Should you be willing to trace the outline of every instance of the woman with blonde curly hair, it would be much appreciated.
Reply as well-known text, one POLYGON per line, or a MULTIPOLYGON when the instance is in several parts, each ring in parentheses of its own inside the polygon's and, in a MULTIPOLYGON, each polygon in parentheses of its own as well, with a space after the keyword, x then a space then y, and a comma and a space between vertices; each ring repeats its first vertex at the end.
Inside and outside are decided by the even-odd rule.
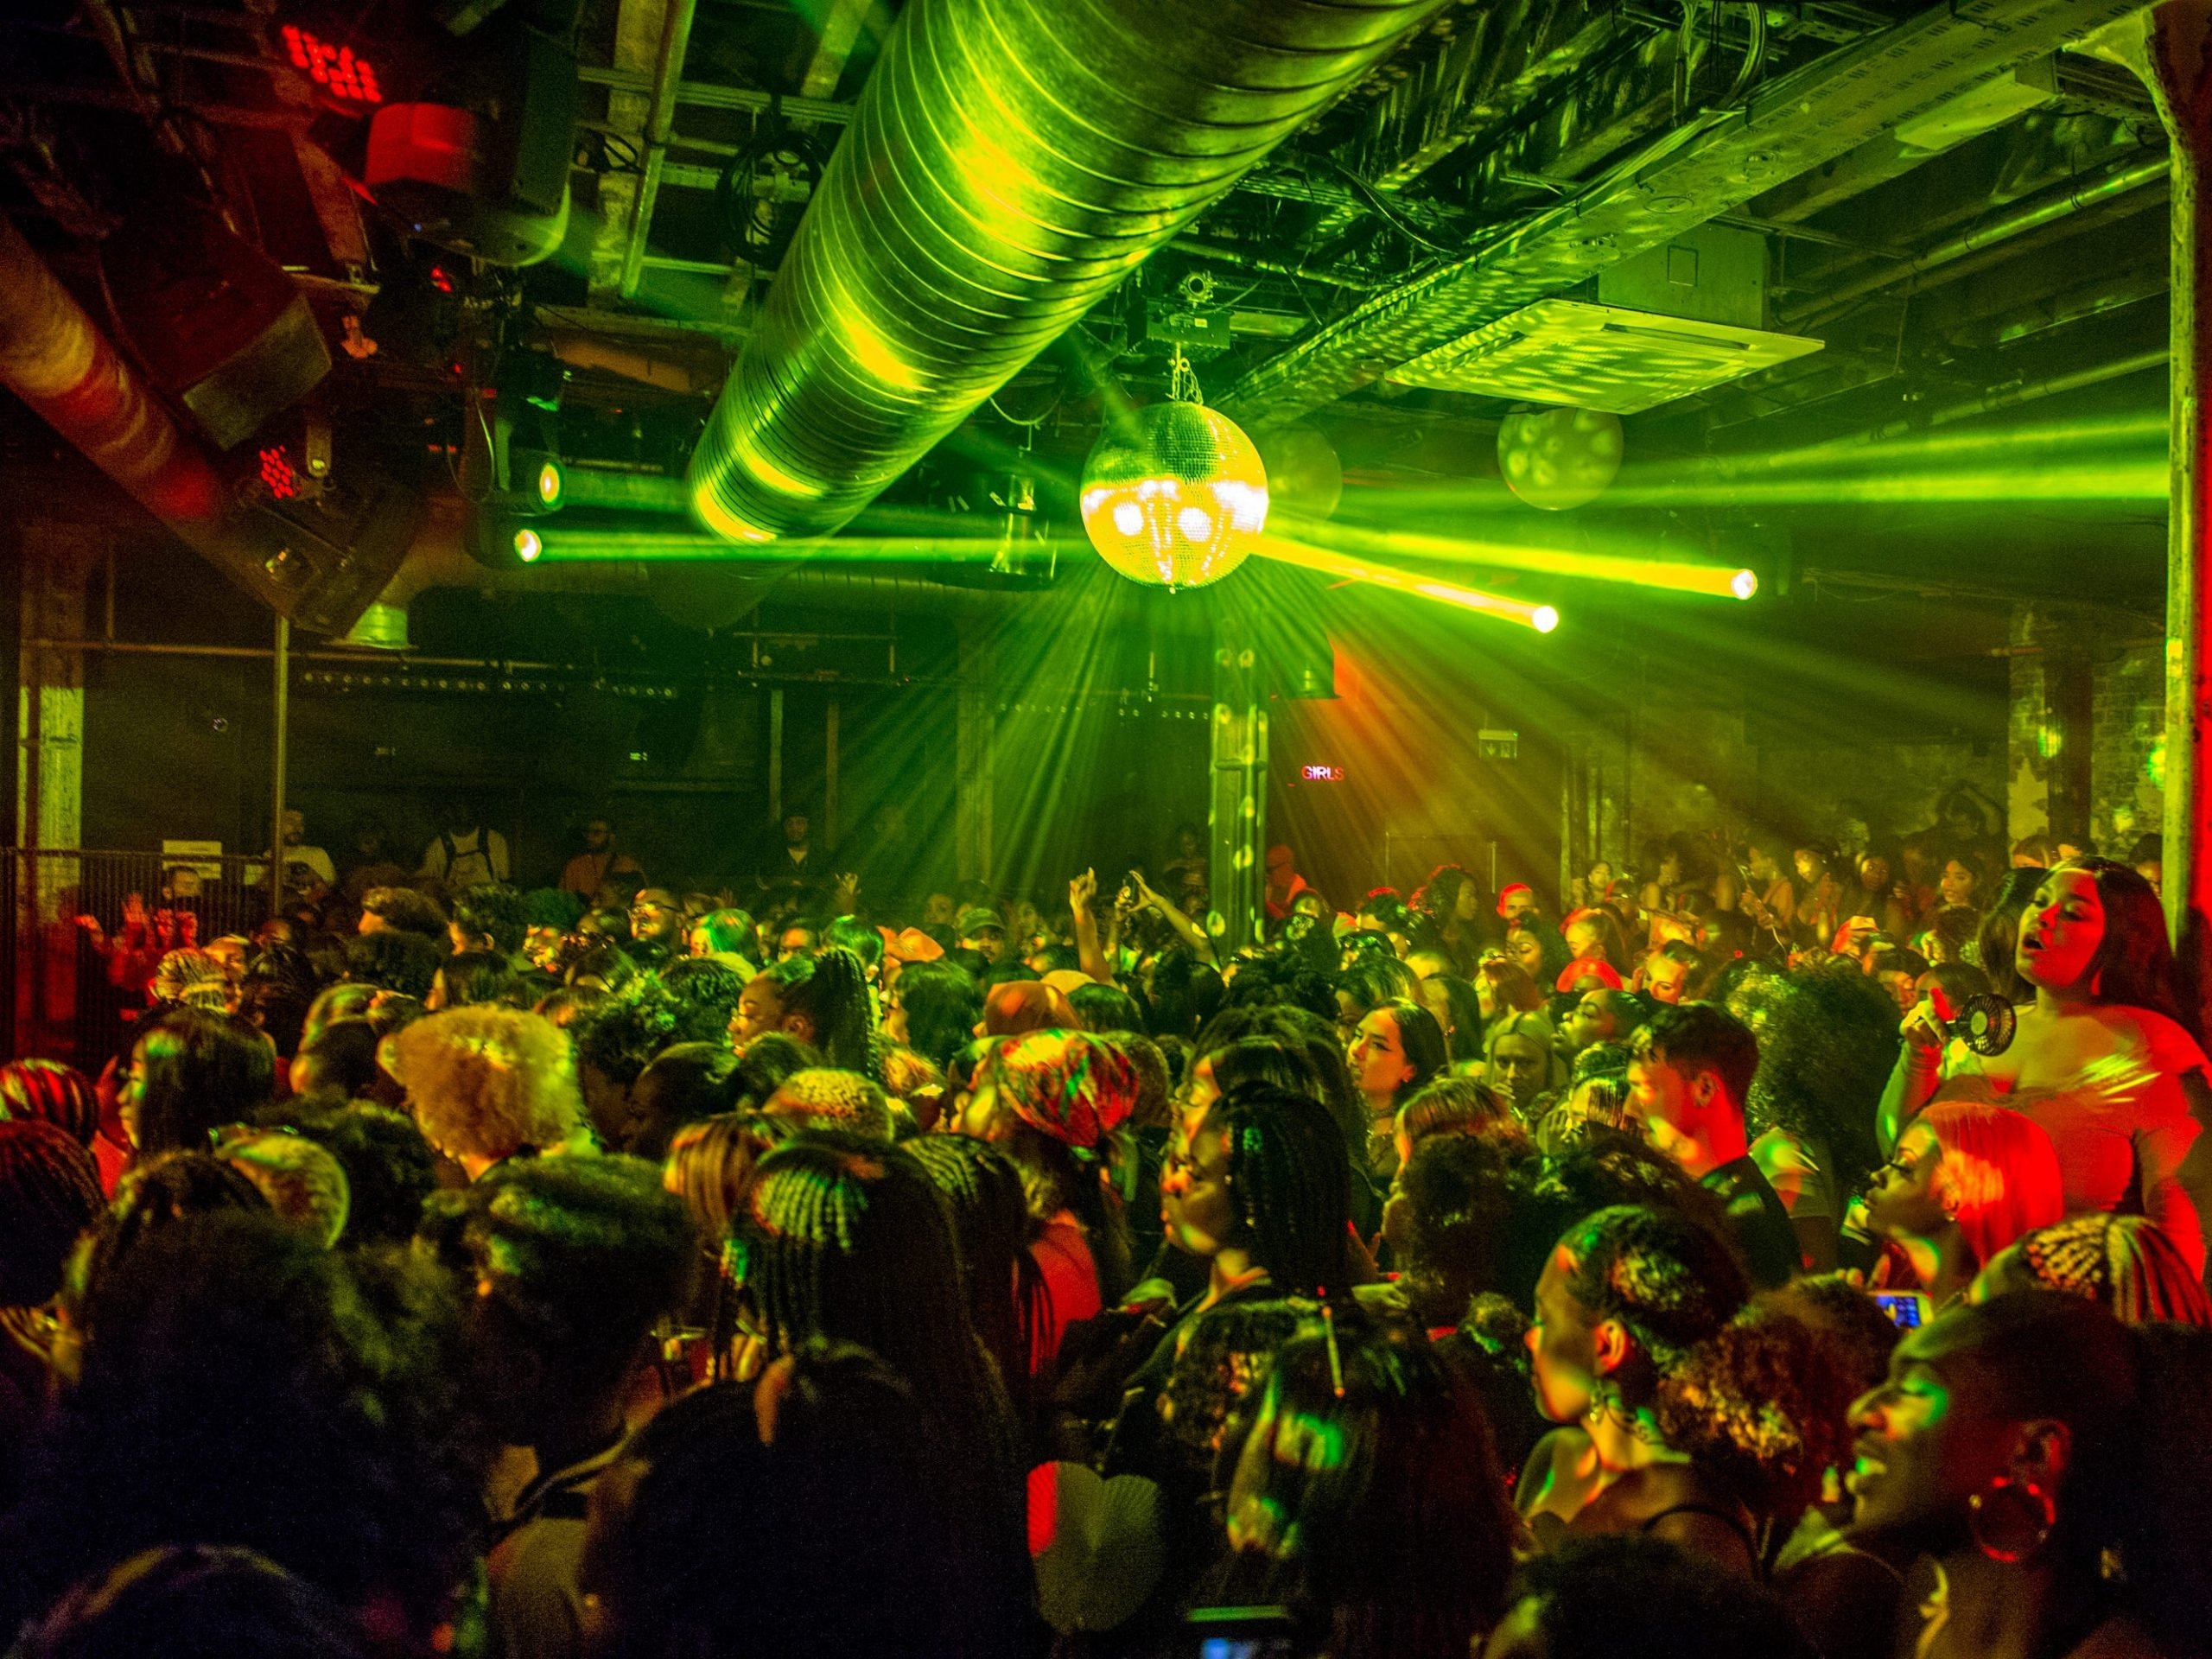
POLYGON ((471 1180, 518 1153, 555 1151, 586 1140, 583 1104, 573 1050, 565 1033, 543 1016, 491 1004, 429 1014, 391 1037, 386 1069, 404 1086, 410 1108, 429 1145, 461 1165, 471 1180))

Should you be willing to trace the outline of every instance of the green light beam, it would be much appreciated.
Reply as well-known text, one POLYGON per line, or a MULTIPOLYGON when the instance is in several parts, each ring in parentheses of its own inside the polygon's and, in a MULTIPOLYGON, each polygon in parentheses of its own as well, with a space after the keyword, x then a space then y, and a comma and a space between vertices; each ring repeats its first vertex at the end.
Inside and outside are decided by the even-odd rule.
POLYGON ((1726 598, 1748 599, 1757 588, 1757 577, 1743 568, 1636 556, 1591 553, 1473 537, 1441 537, 1405 531, 1375 531, 1332 523, 1300 526, 1308 542, 1323 541, 1339 550, 1380 556, 1405 556, 1438 563, 1471 564, 1568 578, 1630 585, 1726 598))
POLYGON ((751 547, 706 534, 568 529, 543 524, 522 533, 537 537, 541 547, 536 561, 546 563, 630 561, 788 563, 802 559, 863 563, 899 561, 988 562, 999 550, 996 539, 935 537, 838 537, 783 543, 751 547))
POLYGON ((1345 580, 1366 583, 1428 599, 1548 633, 1558 627, 1558 612, 1550 605, 1536 605, 1421 575, 1391 567, 1353 559, 1332 550, 1281 537, 1266 535, 1258 539, 1254 550, 1257 556, 1345 580))

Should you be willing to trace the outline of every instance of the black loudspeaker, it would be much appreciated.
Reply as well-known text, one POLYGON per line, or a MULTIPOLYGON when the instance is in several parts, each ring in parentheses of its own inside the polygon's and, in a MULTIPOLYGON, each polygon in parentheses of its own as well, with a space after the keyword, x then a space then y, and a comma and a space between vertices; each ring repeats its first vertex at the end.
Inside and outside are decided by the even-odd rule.
POLYGON ((242 508, 239 527, 244 555, 226 546, 216 561, 237 582, 302 628, 333 635, 345 632, 383 590, 404 558, 423 517, 421 497, 379 474, 365 471, 327 482, 318 496, 280 499, 262 489, 242 508))
POLYGON ((289 276, 262 252, 235 235, 213 210, 189 200, 168 199, 156 211, 142 211, 101 245, 99 271, 118 336, 160 390, 180 404, 211 441, 224 449, 232 448, 315 387, 328 372, 332 362, 316 321, 289 276))

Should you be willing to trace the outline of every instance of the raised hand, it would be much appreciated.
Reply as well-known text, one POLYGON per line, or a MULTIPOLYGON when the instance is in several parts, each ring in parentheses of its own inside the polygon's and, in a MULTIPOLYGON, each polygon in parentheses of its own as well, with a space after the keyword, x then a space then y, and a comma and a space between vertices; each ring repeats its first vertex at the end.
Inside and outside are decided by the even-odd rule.
POLYGON ((1097 888, 1095 870, 1088 868, 1079 875, 1071 879, 1069 884, 1069 901, 1071 912, 1077 918, 1086 917, 1092 912, 1097 888))

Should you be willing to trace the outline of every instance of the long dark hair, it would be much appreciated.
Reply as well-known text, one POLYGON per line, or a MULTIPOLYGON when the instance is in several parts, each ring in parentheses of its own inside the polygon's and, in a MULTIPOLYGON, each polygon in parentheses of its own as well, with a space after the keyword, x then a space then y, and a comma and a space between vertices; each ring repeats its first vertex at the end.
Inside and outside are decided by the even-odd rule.
POLYGON ((812 957, 796 956, 772 964, 762 972, 773 986, 784 1012, 804 1014, 815 1026, 814 1046, 836 1066, 874 1077, 877 1074, 865 970, 856 955, 841 947, 829 945, 812 957))
POLYGON ((1486 1416, 1470 1377, 1415 1332, 1365 1329, 1356 1313, 1332 1307, 1329 1323, 1313 1319, 1279 1352, 1253 1433, 1304 1434, 1332 1448, 1327 1458, 1290 1454, 1287 1445, 1257 1463, 1264 1484, 1240 1528, 1240 1548, 1226 1575, 1236 1599, 1285 1602, 1318 1649, 1341 1659, 1457 1659, 1503 1611, 1516 1531, 1486 1416))
POLYGON ((1994 890, 1977 932, 1977 953, 1981 968, 1995 994, 2015 1004, 2031 1000, 2033 988, 2019 975, 2017 963, 2017 946, 2023 915, 2048 871, 2041 868, 2020 868, 2007 871, 1994 890))
POLYGON ((274 1051, 264 1034, 236 1017, 179 1006, 147 1024, 135 1046, 144 1078, 137 1110, 138 1154, 142 1159, 168 1151, 206 1151, 213 1128, 248 1119, 274 1100, 274 1051))
POLYGON ((1401 1103, 1449 1068, 1450 1059, 1446 1041, 1441 1027, 1428 1009, 1414 1001, 1399 999, 1379 1003, 1369 1012, 1388 1014, 1395 1024, 1402 1052, 1415 1072, 1394 1092, 1394 1101, 1401 1103))
POLYGON ((2163 902, 2147 880, 2129 866, 2102 857, 2084 857, 2059 867, 2092 874, 2105 912, 2105 933, 2087 969, 2097 1002, 2148 1009, 2174 1020, 2192 1036, 2202 1039, 2196 1011, 2184 1007, 2178 992, 2177 966, 2167 932, 2163 902))
POLYGON ((736 1219, 744 1289, 780 1350, 793 1350, 816 1338, 858 1343, 905 1376, 949 1441, 970 1459, 1013 1470, 1014 1425, 1004 1383, 973 1322, 952 1217, 937 1185, 917 1160, 902 1150, 846 1132, 822 1130, 797 1136, 760 1160, 745 1212, 736 1219))
POLYGON ((1256 1265, 1268 1271, 1278 1294, 1317 1296, 1325 1291, 1343 1295, 1350 1285, 1346 1242, 1350 1217, 1350 1162, 1343 1135, 1325 1105, 1309 1096, 1266 1084, 1249 1084, 1224 1095, 1206 1114, 1205 1131, 1227 1133, 1230 1153, 1229 1188, 1238 1236, 1256 1265))
POLYGON ((1049 1322, 1049 1300, 1039 1265, 1027 1247, 1029 1219, 1021 1175, 1010 1160, 988 1143, 960 1134, 918 1136, 906 1146, 946 1198, 960 1252, 971 1316, 977 1332, 996 1363, 1018 1413, 1026 1417, 1031 1355, 1049 1322))
POLYGON ((2174 1325, 2130 1330, 2098 1304, 2052 1292, 2024 1290, 1952 1311, 1942 1320, 1956 1352, 1970 1356, 1995 1395, 1986 1406, 2003 1420, 2063 1421, 2069 1432, 2069 1459, 2062 1479, 2047 1559, 2065 1562, 2079 1581, 2094 1585, 2145 1624, 2158 1650, 2180 1655, 2208 1652, 2202 1611, 2212 1592, 2206 1563, 2212 1559, 2212 1521, 2204 1494, 2212 1483, 2212 1430, 2202 1380, 2212 1348, 2204 1332, 2174 1325), (2113 1554, 2122 1572, 2107 1569, 2113 1554))
POLYGON ((928 961, 907 965, 891 987, 906 1014, 908 1045, 942 1068, 972 1039, 975 1027, 982 1018, 982 995, 973 976, 954 963, 928 961))

